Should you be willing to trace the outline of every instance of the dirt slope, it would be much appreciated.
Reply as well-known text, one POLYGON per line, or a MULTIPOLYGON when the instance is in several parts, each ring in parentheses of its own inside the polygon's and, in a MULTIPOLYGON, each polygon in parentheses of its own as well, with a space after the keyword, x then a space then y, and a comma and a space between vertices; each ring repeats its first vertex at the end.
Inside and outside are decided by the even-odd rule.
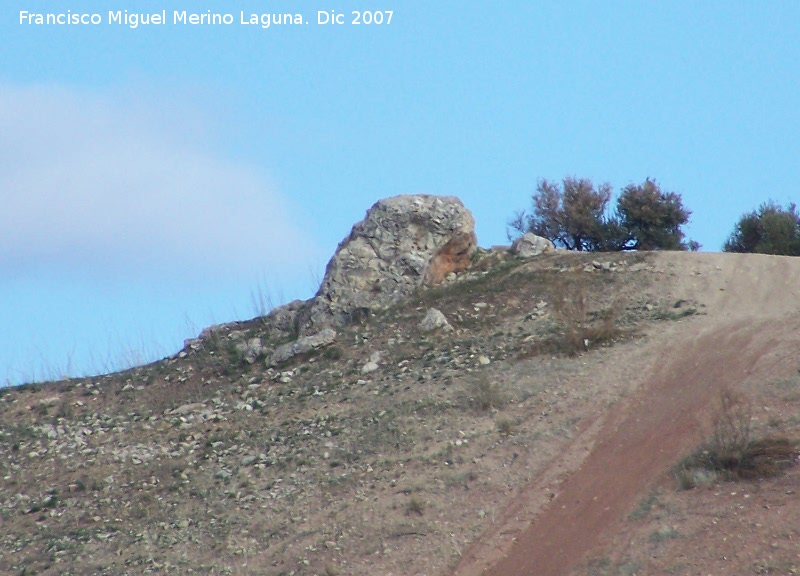
POLYGON ((416 294, 402 305, 341 329, 332 347, 296 357, 274 369, 240 356, 240 343, 267 336, 261 318, 216 327, 202 344, 155 363, 114 374, 0 389, 0 573, 56 575, 187 574, 254 576, 381 576, 505 575, 623 576, 800 574, 800 465, 774 480, 733 484, 716 482, 681 492, 670 469, 710 434, 720 388, 731 385, 753 401, 753 431, 800 437, 800 260, 768 256, 673 253, 582 254, 558 252, 523 262, 494 251, 455 282, 416 294), (422 333, 419 323, 431 306, 440 310, 454 327, 451 332, 422 333), (575 325, 601 330, 576 340, 568 338, 575 325))
POLYGON ((562 576, 586 562, 588 552, 608 546, 631 510, 653 484, 663 480, 666 469, 681 458, 707 434, 721 388, 772 379, 800 370, 800 296, 800 260, 772 256, 703 254, 692 256, 687 270, 687 254, 659 254, 657 261, 665 280, 660 287, 678 298, 702 302, 707 315, 690 323, 676 323, 660 334, 654 333, 634 356, 620 349, 609 354, 621 356, 611 362, 631 362, 640 377, 633 393, 586 425, 560 460, 555 461, 508 503, 501 521, 489 529, 465 554, 453 573, 457 576, 486 574, 508 576, 562 576))

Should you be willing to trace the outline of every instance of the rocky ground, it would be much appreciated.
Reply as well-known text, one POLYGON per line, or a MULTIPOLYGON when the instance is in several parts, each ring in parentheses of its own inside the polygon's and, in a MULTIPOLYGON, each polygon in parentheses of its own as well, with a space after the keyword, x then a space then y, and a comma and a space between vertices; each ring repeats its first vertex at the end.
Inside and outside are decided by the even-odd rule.
POLYGON ((796 298, 792 293, 800 268, 788 259, 694 254, 549 254, 528 261, 488 254, 477 256, 471 269, 440 288, 421 289, 402 304, 339 329, 334 343, 271 368, 248 355, 246 343, 264 335, 263 319, 220 326, 172 358, 118 374, 4 389, 0 398, 0 574, 142 574, 151 573, 315 575, 578 574, 793 574, 800 570, 796 468, 774 479, 734 484, 717 479, 684 491, 670 470, 708 435, 717 386, 683 378, 686 389, 707 391, 688 398, 688 424, 657 418, 619 438, 635 418, 663 406, 665 415, 687 406, 668 395, 674 375, 690 368, 715 383, 717 361, 743 372, 730 384, 741 388, 755 407, 753 433, 800 437, 800 387, 796 298), (673 448, 643 459, 640 445, 623 446, 631 461, 647 465, 616 468, 615 476, 586 500, 622 493, 607 504, 609 516, 590 507, 583 511, 608 529, 581 530, 582 519, 551 512, 581 498, 596 458, 619 458, 601 447, 638 438, 637 434, 666 443, 673 448), (518 542, 545 541, 530 530, 553 532, 556 525, 581 547, 544 552, 558 560, 538 570, 520 563, 518 542), (441 311, 453 329, 427 332, 419 325, 431 307, 441 311), (726 330, 730 340, 715 340, 715 329, 758 317, 758 330, 726 330), (741 352, 716 360, 712 354, 720 347, 741 352), (774 276, 766 291, 763 274, 774 276))

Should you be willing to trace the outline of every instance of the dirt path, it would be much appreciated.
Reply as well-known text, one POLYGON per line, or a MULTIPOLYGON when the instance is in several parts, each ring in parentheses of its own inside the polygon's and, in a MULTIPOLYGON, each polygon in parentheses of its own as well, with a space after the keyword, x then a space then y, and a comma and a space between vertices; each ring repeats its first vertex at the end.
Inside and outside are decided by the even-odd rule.
MULTIPOLYGON (((787 340, 797 340, 800 304, 794 291, 800 284, 800 263, 786 258, 710 254, 692 261, 697 266, 691 270, 675 269, 680 260, 665 254, 659 260, 665 274, 675 276, 669 290, 706 302, 708 316, 681 325, 648 340, 650 353, 639 358, 650 358, 635 392, 587 425, 565 454, 511 502, 493 531, 486 534, 464 554, 453 576, 553 576, 569 574, 592 549, 607 543, 647 489, 706 435, 720 389, 746 380, 758 363, 787 340), (549 488, 560 478, 564 479, 552 493, 549 488)), ((788 355, 782 361, 795 362, 788 355)))

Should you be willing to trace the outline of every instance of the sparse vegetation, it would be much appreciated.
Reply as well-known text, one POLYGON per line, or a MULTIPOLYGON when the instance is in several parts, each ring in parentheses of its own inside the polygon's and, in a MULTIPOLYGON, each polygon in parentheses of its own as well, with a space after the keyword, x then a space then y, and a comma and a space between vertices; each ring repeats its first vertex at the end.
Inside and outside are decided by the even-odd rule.
POLYGON ((698 313, 697 307, 691 303, 684 300, 678 300, 668 307, 661 307, 656 310, 653 317, 658 320, 676 321, 698 313))
POLYGON ((469 400, 470 404, 477 410, 481 412, 502 408, 506 400, 499 384, 485 376, 480 376, 472 385, 469 400))
POLYGON ((572 356, 620 338, 624 333, 618 324, 618 303, 603 309, 598 309, 591 304, 592 297, 583 272, 564 275, 555 285, 553 307, 564 331, 562 336, 553 342, 555 349, 561 353, 572 356))
POLYGON ((511 436, 513 433, 515 424, 514 421, 508 418, 501 418, 497 423, 497 428, 500 435, 506 437, 511 436))
POLYGON ((649 539, 650 542, 656 544, 679 537, 680 535, 678 531, 672 526, 664 525, 650 534, 649 539))
POLYGON ((657 504, 660 493, 658 490, 652 492, 640 500, 635 509, 628 515, 628 519, 632 521, 640 520, 648 516, 656 503, 657 504))

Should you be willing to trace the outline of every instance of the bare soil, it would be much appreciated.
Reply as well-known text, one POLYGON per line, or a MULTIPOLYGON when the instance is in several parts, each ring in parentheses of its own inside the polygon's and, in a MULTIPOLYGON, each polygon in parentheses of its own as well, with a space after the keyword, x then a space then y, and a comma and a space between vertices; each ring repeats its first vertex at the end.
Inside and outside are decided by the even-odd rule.
MULTIPOLYGON (((778 480, 722 486, 675 495, 669 468, 709 434, 718 396, 726 386, 745 390, 756 399, 764 425, 781 428, 786 419, 797 424, 796 383, 789 395, 776 394, 775 383, 797 382, 800 369, 800 303, 797 262, 780 256, 694 255, 659 254, 658 262, 672 294, 704 303, 705 315, 652 333, 634 354, 621 348, 608 352, 614 363, 627 364, 638 377, 630 395, 588 423, 554 468, 562 472, 556 489, 549 468, 510 501, 501 520, 472 545, 457 566, 454 575, 491 574, 503 575, 628 574, 693 574, 798 573, 800 565, 800 503, 796 495, 798 472, 778 480), (652 523, 631 523, 627 516, 649 492, 670 512, 655 530, 652 523)), ((598 380, 618 376, 597 369, 598 380)))

